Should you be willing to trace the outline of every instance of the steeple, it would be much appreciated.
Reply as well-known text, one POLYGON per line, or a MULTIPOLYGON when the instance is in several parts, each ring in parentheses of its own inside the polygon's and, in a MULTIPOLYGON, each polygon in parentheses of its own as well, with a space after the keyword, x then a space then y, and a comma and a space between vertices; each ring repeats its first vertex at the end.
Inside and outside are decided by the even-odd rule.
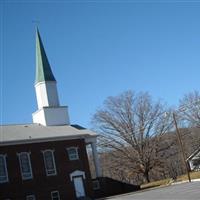
POLYGON ((37 27, 36 34, 36 75, 35 84, 40 83, 38 82, 49 81, 56 81, 56 80, 53 74, 47 57, 45 52, 44 48, 39 32, 38 28, 37 27))
POLYGON ((55 125, 64 125, 69 124, 69 118, 68 113, 67 106, 60 106, 57 89, 56 82, 56 80, 53 74, 47 57, 45 51, 38 29, 36 31, 36 75, 35 86, 38 108, 38 110, 34 113, 33 114, 33 122, 35 123, 39 123, 46 126, 55 125))

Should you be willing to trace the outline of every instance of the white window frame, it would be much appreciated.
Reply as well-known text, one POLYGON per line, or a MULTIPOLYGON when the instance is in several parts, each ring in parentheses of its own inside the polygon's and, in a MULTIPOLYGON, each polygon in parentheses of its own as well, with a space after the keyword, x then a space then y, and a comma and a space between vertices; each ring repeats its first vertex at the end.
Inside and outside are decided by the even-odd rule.
POLYGON ((78 147, 69 147, 68 149, 67 147, 68 156, 70 161, 76 160, 80 160, 79 159, 78 147), (71 149, 75 150, 76 153, 72 155, 70 155, 70 150, 73 150, 71 149), (74 158, 72 157, 77 156, 74 158))
POLYGON ((59 191, 52 191, 51 194, 51 199, 54 200, 54 198, 58 198, 56 199, 60 200, 60 196, 59 191), (57 194, 57 197, 53 197, 54 192, 55 193, 57 194))
POLYGON ((0 183, 5 183, 9 181, 8 176, 7 166, 6 157, 8 155, 4 154, 0 154, 0 157, 4 158, 3 159, 3 163, 5 170, 5 176, 1 176, 6 178, 6 179, 1 181, 0 179, 0 183))
POLYGON ((32 200, 36 200, 36 199, 35 195, 27 195, 26 198, 26 200, 32 200), (29 199, 29 198, 30 198, 31 199, 29 199))
POLYGON ((54 155, 54 150, 50 149, 45 149, 47 150, 42 151, 43 155, 43 159, 45 167, 46 175, 49 176, 53 176, 57 175, 57 171, 56 166, 54 155), (51 152, 52 157, 53 165, 54 168, 50 170, 48 169, 47 168, 47 164, 45 158, 45 153, 48 153, 46 152, 51 152), (54 173, 51 173, 52 170, 54 170, 54 173))
POLYGON ((19 152, 21 153, 17 153, 19 161, 21 174, 22 178, 22 180, 26 180, 33 179, 32 167, 30 158, 30 154, 32 153, 28 152, 19 152), (24 154, 27 155, 29 165, 30 171, 29 173, 24 173, 22 170, 21 156, 24 154), (30 174, 28 177, 27 174, 30 174))

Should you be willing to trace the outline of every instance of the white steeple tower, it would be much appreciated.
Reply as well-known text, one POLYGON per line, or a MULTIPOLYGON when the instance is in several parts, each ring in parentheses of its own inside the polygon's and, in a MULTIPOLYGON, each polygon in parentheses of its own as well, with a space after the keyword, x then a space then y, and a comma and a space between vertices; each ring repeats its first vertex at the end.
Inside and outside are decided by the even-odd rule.
POLYGON ((60 106, 59 101, 58 95, 57 91, 56 80, 53 74, 49 63, 44 49, 40 35, 38 29, 36 32, 36 75, 35 86, 38 108, 38 110, 32 114, 33 118, 33 123, 39 123, 45 126, 58 125, 68 125, 69 123, 68 109, 67 106, 60 106))

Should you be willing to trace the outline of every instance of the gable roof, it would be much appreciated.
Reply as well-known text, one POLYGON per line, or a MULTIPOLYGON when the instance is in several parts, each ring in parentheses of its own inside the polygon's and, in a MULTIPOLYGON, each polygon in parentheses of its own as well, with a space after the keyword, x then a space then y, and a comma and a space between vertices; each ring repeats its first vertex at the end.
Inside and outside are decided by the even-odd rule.
POLYGON ((198 154, 200 154, 200 147, 190 155, 187 159, 187 161, 191 160, 192 159, 198 154))
POLYGON ((79 139, 83 139, 97 137, 96 133, 87 129, 79 129, 74 127, 74 125, 52 126, 45 126, 38 124, 24 124, 22 125, 6 125, 0 126, 0 146, 10 145, 15 144, 32 143, 37 142, 51 141, 62 140, 79 139))
POLYGON ((53 74, 47 57, 45 51, 41 38, 39 32, 38 28, 36 31, 36 75, 35 84, 40 83, 38 82, 51 81, 56 81, 56 80, 53 74))

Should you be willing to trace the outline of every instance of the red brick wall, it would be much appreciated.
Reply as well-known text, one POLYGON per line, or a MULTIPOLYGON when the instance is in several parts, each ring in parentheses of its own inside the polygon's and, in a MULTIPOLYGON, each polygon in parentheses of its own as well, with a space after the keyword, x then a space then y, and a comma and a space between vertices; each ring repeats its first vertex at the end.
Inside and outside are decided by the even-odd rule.
POLYGON ((87 196, 92 196, 92 189, 91 178, 86 150, 84 140, 80 139, 81 140, 71 140, 39 143, 18 145, 0 147, 0 154, 7 154, 7 163, 9 182, 7 183, 0 184, 0 199, 10 198, 11 199, 20 200, 25 199, 26 195, 33 194, 36 196, 36 199, 46 200, 51 199, 51 191, 59 191, 61 199, 67 199, 71 200, 75 199, 75 192, 73 182, 71 182, 69 174, 76 170, 80 170, 85 172, 86 178, 84 181, 84 184, 87 196), (33 179, 29 180, 22 180, 20 171, 20 167, 17 154, 21 152, 31 152, 30 156, 31 160, 33 175, 33 179), (57 172, 57 176, 46 176, 45 168, 43 159, 43 155, 41 151, 46 149, 53 149, 57 172), (78 147, 79 156, 79 160, 71 161, 69 160, 66 148, 67 148, 72 146, 78 147))

